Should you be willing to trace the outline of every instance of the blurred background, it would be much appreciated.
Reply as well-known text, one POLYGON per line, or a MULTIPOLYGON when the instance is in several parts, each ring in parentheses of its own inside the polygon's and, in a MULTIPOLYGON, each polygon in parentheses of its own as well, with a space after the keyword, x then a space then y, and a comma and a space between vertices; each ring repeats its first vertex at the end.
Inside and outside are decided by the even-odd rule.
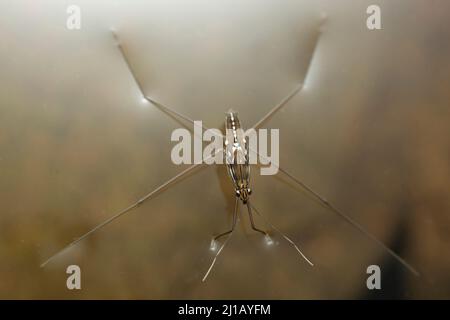
POLYGON ((352 1, 250 0, 56 1, 15 1, 0 2, 0 298, 65 298, 213 299, 218 298, 286 299, 389 298, 408 299, 450 298, 450 120, 450 3, 444 0, 352 1), (269 248, 249 226, 247 215, 242 207, 239 227, 218 260, 206 283, 200 282, 214 255, 209 249, 211 237, 229 228, 235 193, 223 166, 203 168, 102 230, 41 269, 38 265, 65 245, 184 169, 170 161, 170 133, 181 124, 144 101, 110 33, 111 28, 117 31, 130 62, 147 95, 213 128, 222 128, 226 110, 238 110, 243 126, 250 127, 300 83, 305 81, 305 88, 264 126, 280 129, 280 164, 348 214, 418 269, 422 276, 417 278, 347 223, 318 204, 283 176, 259 176, 259 170, 252 170, 253 204, 275 225, 293 239, 316 265, 308 266, 287 243, 257 218, 256 224, 272 232, 276 244, 269 248), (69 291, 66 287, 66 267, 72 264, 81 266, 82 290, 69 291), (368 291, 366 267, 375 263, 382 269, 382 290, 368 291), (382 29, 373 31, 366 29, 367 7, 372 4, 380 5, 382 29), (69 30, 66 26, 68 5, 81 7, 81 30, 69 30), (318 38, 321 16, 328 17, 318 38), (318 44, 307 73, 316 40, 318 44))

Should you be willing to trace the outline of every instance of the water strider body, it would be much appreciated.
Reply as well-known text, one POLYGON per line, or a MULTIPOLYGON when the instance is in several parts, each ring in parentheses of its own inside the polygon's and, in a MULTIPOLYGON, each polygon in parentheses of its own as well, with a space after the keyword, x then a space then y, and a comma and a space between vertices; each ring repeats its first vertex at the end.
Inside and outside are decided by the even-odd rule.
MULTIPOLYGON (((249 162, 250 152, 256 153, 266 161, 268 160, 250 147, 235 111, 229 111, 226 116, 225 127, 230 134, 226 134, 224 148, 215 152, 214 156, 220 152, 224 153, 228 172, 232 181, 236 196, 232 226, 230 230, 214 237, 210 247, 215 250, 216 254, 202 281, 205 281, 215 263, 217 258, 225 246, 234 230, 237 220, 237 214, 240 200, 247 208, 252 228, 256 231, 262 233, 269 245, 271 241, 266 231, 256 228, 253 218, 253 212, 260 213, 250 201, 251 190, 250 185, 250 167, 249 162), (217 246, 217 240, 225 235, 229 235, 219 249, 217 246)), ((285 169, 275 164, 278 170, 284 174, 295 183, 313 196, 326 208, 342 218, 357 230, 370 239, 382 249, 394 258, 413 274, 418 275, 417 271, 396 253, 375 237, 349 216, 337 208, 317 192, 285 169)), ((153 190, 135 202, 98 225, 53 255, 41 265, 42 268, 56 257, 121 216, 136 208, 154 196, 185 176, 204 163, 192 165, 153 190)), ((133 71, 119 40, 117 45, 125 62, 129 69, 140 91, 145 99, 166 113, 176 116, 195 125, 194 120, 164 105, 145 95, 141 86, 133 71)), ((257 129, 268 119, 277 112, 302 90, 304 84, 300 84, 255 124, 249 129, 257 129)), ((267 224, 274 230, 282 235, 284 239, 293 246, 306 262, 313 266, 312 262, 303 254, 294 242, 272 224, 266 220, 267 224)), ((315 43, 317 48, 318 36, 315 43)), ((114 37, 118 40, 117 36, 113 33, 114 37)), ((315 49, 310 58, 314 55, 315 49)))
MULTIPOLYGON (((249 199, 252 192, 250 186, 250 166, 249 162, 250 154, 249 142, 240 123, 237 112, 231 110, 226 113, 225 126, 226 132, 224 144, 224 158, 228 173, 232 181, 235 191, 236 196, 243 204, 247 206, 252 229, 265 235, 267 240, 270 241, 268 233, 256 227, 254 222, 251 204, 249 199)), ((237 207, 233 215, 233 224, 231 230, 214 237, 213 241, 218 239, 223 236, 229 234, 233 231, 237 221, 237 207)))
POLYGON ((251 193, 251 189, 249 187, 250 171, 249 158, 249 145, 242 128, 237 113, 231 110, 226 113, 225 125, 226 133, 224 149, 225 161, 230 176, 233 182, 236 194, 244 204, 246 204, 251 193))

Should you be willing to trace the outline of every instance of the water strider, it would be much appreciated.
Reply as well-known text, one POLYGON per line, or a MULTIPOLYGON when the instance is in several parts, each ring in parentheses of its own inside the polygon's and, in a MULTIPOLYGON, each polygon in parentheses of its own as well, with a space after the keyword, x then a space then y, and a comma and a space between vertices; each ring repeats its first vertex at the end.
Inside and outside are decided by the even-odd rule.
MULTIPOLYGON (((249 153, 254 153, 265 159, 262 155, 250 147, 241 126, 237 113, 230 110, 226 115, 225 128, 233 133, 229 137, 225 137, 224 147, 209 157, 223 153, 228 172, 234 187, 236 196, 231 229, 212 238, 211 249, 217 251, 214 258, 202 281, 206 280, 215 263, 217 258, 223 250, 234 230, 238 219, 238 210, 240 202, 246 206, 250 220, 252 229, 263 235, 269 245, 272 241, 267 232, 258 228, 254 223, 253 212, 262 216, 250 200, 251 196, 249 153), (217 248, 217 240, 226 236, 226 239, 221 246, 217 248)), ((375 243, 394 258, 414 275, 418 275, 417 271, 402 258, 346 214, 339 210, 322 196, 278 164, 274 164, 279 170, 295 183, 307 191, 325 207, 339 216, 375 243)), ((205 164, 205 158, 203 163, 194 164, 187 168, 135 202, 98 225, 59 251, 41 264, 41 268, 67 250, 121 216, 136 208, 189 173, 194 169, 205 164)), ((136 83, 144 98, 164 112, 178 117, 195 125, 194 120, 164 105, 145 95, 141 85, 135 75, 123 48, 116 34, 113 32, 118 48, 136 83)), ((302 84, 297 87, 257 122, 251 129, 256 129, 277 112, 302 90, 302 84)), ((280 233, 284 239, 292 245, 309 265, 313 266, 312 262, 304 255, 293 241, 273 225, 266 220, 272 229, 280 233)), ((310 63, 306 75, 308 74, 311 62, 319 39, 320 31, 316 38, 315 46, 310 58, 310 63)), ((208 129, 203 125, 201 129, 208 129)))

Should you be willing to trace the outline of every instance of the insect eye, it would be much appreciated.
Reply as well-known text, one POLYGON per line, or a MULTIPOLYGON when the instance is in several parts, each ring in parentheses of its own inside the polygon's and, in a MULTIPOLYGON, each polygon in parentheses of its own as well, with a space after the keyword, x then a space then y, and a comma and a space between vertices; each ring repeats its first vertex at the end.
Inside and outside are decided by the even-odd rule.
POLYGON ((238 190, 236 190, 236 196, 239 197, 240 195, 240 191, 238 190))
POLYGON ((252 192, 252 191, 249 187, 247 190, 247 191, 250 196, 252 192))

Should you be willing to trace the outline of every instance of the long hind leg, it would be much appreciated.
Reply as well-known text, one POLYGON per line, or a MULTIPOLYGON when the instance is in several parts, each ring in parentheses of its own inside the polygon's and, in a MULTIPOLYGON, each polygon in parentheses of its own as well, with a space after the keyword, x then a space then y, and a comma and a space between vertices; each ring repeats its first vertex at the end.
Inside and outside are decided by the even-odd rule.
MULTIPOLYGON (((386 245, 376 237, 365 229, 364 227, 352 218, 347 214, 340 210, 334 205, 330 202, 324 197, 298 178, 288 171, 280 167, 278 163, 273 163, 272 161, 272 165, 276 166, 280 171, 315 198, 319 203, 330 211, 344 219, 348 223, 355 229, 372 241, 377 245, 383 250, 395 259, 414 275, 419 277, 419 272, 395 252, 386 245)), ((256 153, 260 157, 269 163, 269 159, 256 151, 250 148, 249 149, 250 151, 256 153)))

